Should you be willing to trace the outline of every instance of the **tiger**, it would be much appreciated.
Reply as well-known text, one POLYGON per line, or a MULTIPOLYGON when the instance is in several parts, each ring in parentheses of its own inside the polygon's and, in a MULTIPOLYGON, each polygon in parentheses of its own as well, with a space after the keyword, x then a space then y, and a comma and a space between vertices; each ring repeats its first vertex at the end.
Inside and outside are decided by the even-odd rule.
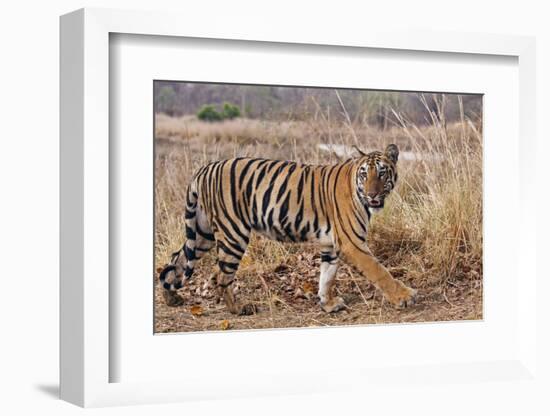
POLYGON ((356 148, 359 155, 333 165, 312 165, 289 161, 241 157, 211 162, 197 170, 187 188, 185 214, 185 242, 180 250, 173 253, 170 262, 158 275, 167 306, 183 305, 183 299, 176 293, 192 276, 196 263, 211 249, 215 247, 217 256, 217 271, 212 279, 220 297, 224 299, 227 308, 232 314, 248 315, 258 312, 254 305, 237 303, 233 288, 237 271, 253 232, 277 241, 296 243, 313 243, 320 247, 320 271, 317 297, 321 309, 329 314, 348 308, 343 299, 332 294, 340 259, 361 272, 394 306, 401 308, 414 304, 417 291, 394 278, 367 247, 367 231, 371 216, 383 208, 386 199, 394 188, 398 179, 397 166, 399 151, 395 144, 389 144, 384 151, 365 153, 356 148))

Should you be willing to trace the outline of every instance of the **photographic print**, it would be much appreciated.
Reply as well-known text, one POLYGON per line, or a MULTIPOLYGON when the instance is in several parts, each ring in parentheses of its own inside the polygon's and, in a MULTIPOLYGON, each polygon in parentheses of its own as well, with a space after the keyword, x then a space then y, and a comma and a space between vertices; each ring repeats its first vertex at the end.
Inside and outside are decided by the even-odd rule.
POLYGON ((482 239, 483 125, 482 95, 435 92, 412 92, 287 86, 224 84, 154 80, 154 192, 155 230, 154 311, 155 333, 239 330, 472 320, 482 319, 483 266, 482 239))

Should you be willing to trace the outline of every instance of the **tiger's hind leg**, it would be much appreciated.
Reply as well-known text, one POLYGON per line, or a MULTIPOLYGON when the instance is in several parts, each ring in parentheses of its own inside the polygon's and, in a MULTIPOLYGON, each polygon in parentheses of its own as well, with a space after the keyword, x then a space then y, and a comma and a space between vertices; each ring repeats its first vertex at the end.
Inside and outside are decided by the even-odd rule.
POLYGON ((219 296, 223 298, 228 309, 232 314, 243 315, 250 315, 257 312, 257 308, 252 304, 246 304, 242 305, 237 302, 233 292, 235 276, 241 260, 245 252, 248 241, 248 236, 244 243, 237 243, 227 238, 219 232, 216 236, 216 241, 218 260, 219 273, 212 279, 217 287, 219 296))
POLYGON ((334 248, 330 247, 322 250, 321 255, 321 264, 320 268, 321 270, 319 284, 319 289, 318 293, 320 306, 325 312, 330 313, 337 312, 346 308, 344 301, 341 297, 333 297, 333 288, 335 283, 335 279, 338 268, 338 256, 334 248))

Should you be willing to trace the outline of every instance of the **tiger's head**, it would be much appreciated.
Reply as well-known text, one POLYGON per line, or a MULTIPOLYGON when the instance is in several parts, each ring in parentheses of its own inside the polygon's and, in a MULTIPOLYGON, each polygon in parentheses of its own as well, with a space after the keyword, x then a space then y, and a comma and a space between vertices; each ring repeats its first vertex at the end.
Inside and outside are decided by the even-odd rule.
POLYGON ((384 152, 376 151, 367 154, 355 148, 361 155, 358 161, 358 168, 356 174, 356 183, 357 195, 364 206, 368 208, 370 212, 379 212, 384 206, 385 199, 393 189, 397 180, 397 164, 399 153, 398 147, 394 144, 390 144, 386 148, 384 152))

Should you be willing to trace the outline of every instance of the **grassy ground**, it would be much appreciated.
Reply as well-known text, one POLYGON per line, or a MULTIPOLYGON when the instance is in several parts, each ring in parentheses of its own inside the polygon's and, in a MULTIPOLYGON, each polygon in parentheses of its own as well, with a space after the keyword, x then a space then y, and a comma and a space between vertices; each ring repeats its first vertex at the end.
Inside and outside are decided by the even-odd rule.
POLYGON ((321 112, 309 121, 279 123, 242 119, 208 124, 191 117, 173 118, 162 115, 156 116, 156 171, 155 192, 156 216, 155 257, 157 268, 169 262, 170 254, 183 245, 183 213, 186 186, 194 171, 207 161, 239 156, 259 156, 323 164, 335 163, 344 159, 354 143, 366 151, 382 149, 389 143, 397 143, 402 153, 398 166, 400 179, 383 212, 373 218, 369 231, 369 247, 394 276, 420 291, 417 305, 405 310, 395 310, 365 278, 344 264, 338 272, 336 290, 346 301, 349 310, 334 314, 321 312, 316 300, 320 258, 315 246, 283 244, 257 237, 253 238, 239 269, 236 291, 238 299, 257 304, 259 311, 257 315, 237 317, 227 312, 210 285, 210 278, 215 270, 215 258, 210 253, 197 265, 193 279, 179 292, 185 300, 185 306, 171 308, 164 304, 160 287, 155 292, 155 331, 164 332, 291 327, 482 319, 482 141, 479 120, 463 120, 448 126, 433 113, 429 113, 431 123, 426 126, 414 126, 398 113, 399 125, 381 131, 364 123, 336 122, 321 112), (335 151, 324 150, 319 144, 331 146, 335 151))

